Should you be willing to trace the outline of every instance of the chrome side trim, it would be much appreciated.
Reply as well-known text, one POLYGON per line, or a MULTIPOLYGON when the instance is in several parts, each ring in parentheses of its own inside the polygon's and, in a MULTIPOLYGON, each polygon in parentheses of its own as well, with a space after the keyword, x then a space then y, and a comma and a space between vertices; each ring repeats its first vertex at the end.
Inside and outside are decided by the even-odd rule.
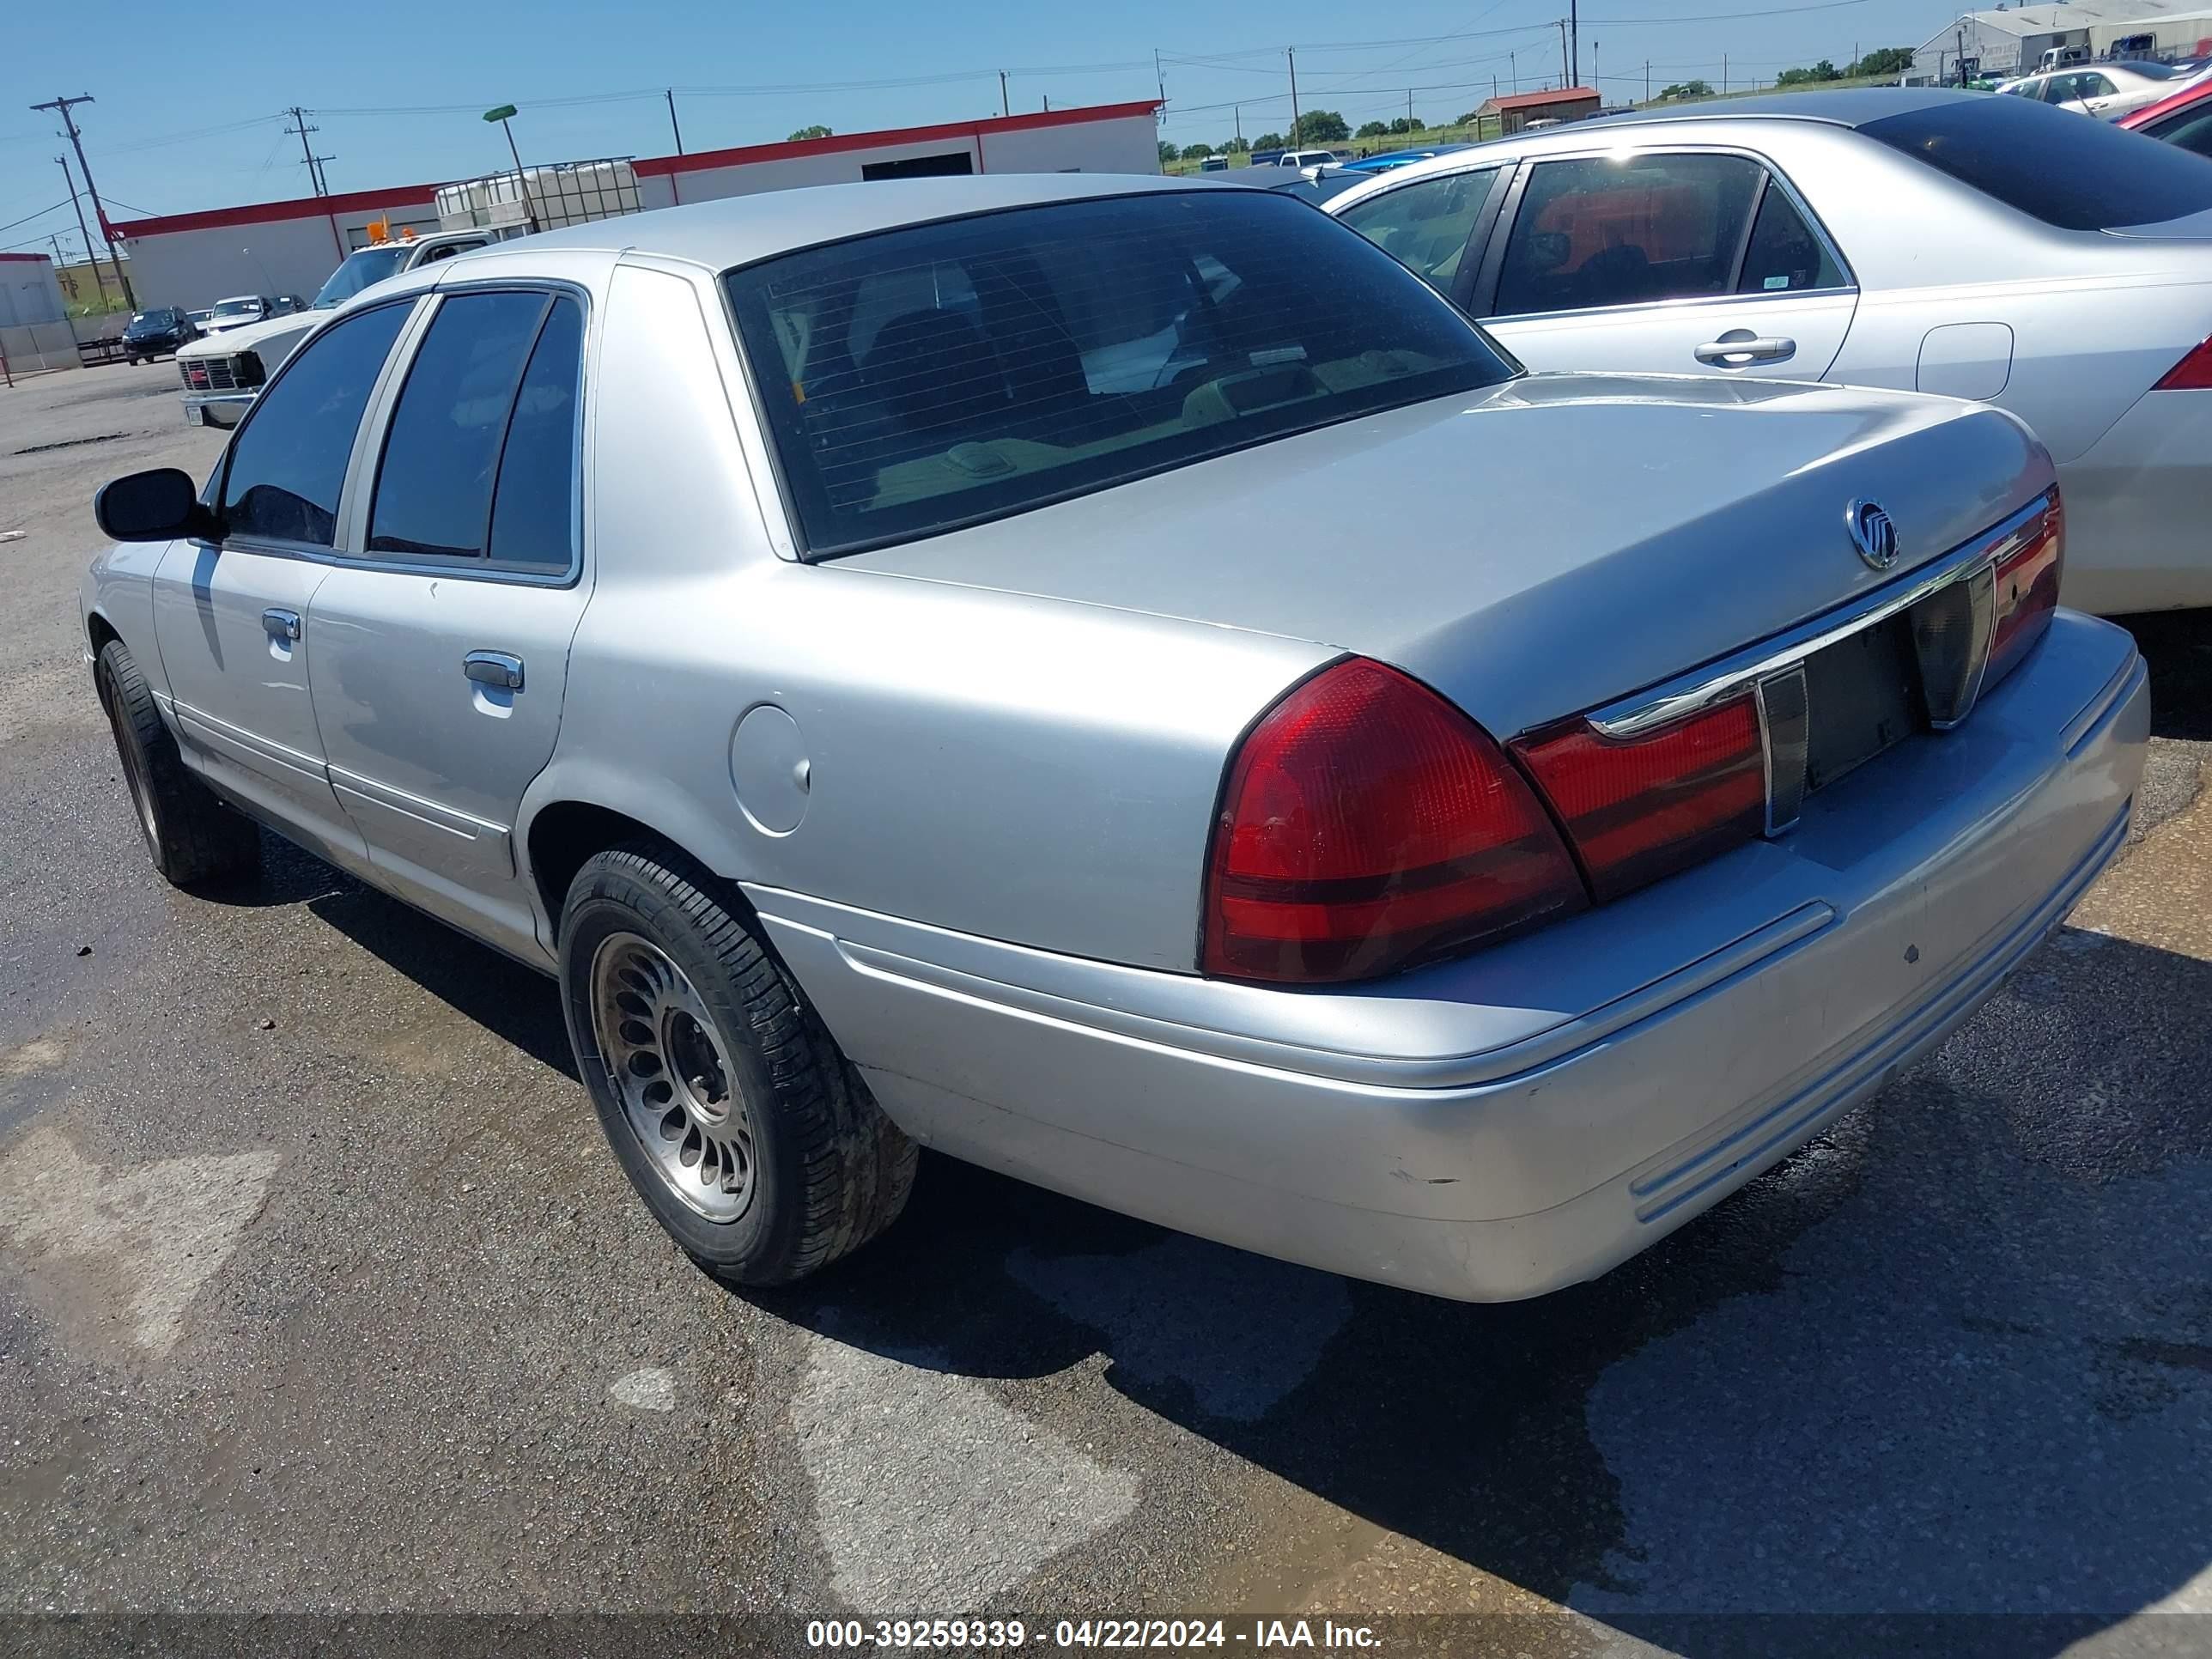
POLYGON ((507 828, 334 765, 327 768, 332 787, 359 801, 394 812, 463 840, 472 841, 485 838, 504 838, 509 833, 507 828))
POLYGON ((1843 607, 1699 669, 1590 711, 1585 717, 1598 732, 1615 739, 1638 736, 1742 694, 1765 676, 1791 666, 1825 647, 1887 619, 1954 581, 2007 556, 2039 531, 2052 504, 2046 494, 1962 547, 1843 607))

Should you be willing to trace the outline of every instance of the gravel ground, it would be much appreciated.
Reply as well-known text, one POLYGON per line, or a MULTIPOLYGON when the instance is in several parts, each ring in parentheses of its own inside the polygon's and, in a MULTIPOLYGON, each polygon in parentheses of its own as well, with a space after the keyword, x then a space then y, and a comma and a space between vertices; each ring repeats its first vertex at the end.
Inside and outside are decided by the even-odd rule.
POLYGON ((2136 846, 2051 943, 1946 1048, 1795 1159, 1606 1280, 1528 1305, 1466 1308, 1333 1279, 1169 1234, 939 1160, 895 1233, 836 1273, 775 1295, 733 1296, 690 1268, 628 1194, 573 1079, 550 985, 273 842, 260 886, 216 902, 170 892, 149 871, 79 651, 73 600, 99 481, 142 465, 210 465, 220 436, 180 425, 170 365, 52 375, 0 394, 0 533, 9 604, 0 615, 0 1611, 1028 1614, 1032 1620, 1182 1611, 1497 1615, 1474 1625, 1395 1624, 1393 1644, 1510 1652, 1722 1652, 1754 1632, 1791 1650, 1869 1647, 1868 1614, 1958 1618, 1891 1628, 1895 1644, 2027 1653, 2212 1650, 2212 806, 2195 798, 2212 744, 2212 624, 2200 616, 2147 621, 2160 728, 2136 846))

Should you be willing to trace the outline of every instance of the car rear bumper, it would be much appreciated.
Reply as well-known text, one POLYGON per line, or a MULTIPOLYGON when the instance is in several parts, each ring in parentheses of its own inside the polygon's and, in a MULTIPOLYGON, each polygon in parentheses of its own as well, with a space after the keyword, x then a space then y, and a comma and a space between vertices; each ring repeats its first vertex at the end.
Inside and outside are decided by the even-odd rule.
POLYGON ((1115 1209, 1306 1264, 1457 1298, 1497 1301, 1536 1294, 1602 1273, 1771 1165, 1954 1029, 2059 921, 2123 843, 2149 724, 2145 670, 2124 632, 2062 612, 2042 646, 1954 732, 1918 738, 1808 801, 1801 827, 1518 941, 1366 988, 1294 994, 1079 961, 945 933, 768 889, 748 890, 785 959, 891 1116, 927 1144, 1115 1209))
POLYGON ((2067 513, 2066 571, 2061 597, 2067 605, 2102 616, 2212 605, 2212 390, 2148 392, 2082 456, 2057 467, 2067 513))
POLYGON ((237 426, 258 394, 253 391, 244 392, 185 393, 183 399, 186 422, 190 424, 229 428, 237 426))

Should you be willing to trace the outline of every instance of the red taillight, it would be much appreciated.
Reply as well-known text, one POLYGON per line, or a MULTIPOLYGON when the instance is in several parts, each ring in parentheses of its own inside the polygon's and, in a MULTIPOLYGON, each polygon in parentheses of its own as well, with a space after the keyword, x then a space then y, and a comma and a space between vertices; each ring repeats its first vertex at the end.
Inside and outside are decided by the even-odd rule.
POLYGON ((1995 574, 1995 617, 1989 658, 1983 678, 1984 690, 1994 685, 2018 662, 2048 629, 2057 602, 2063 572, 2063 509, 2056 489, 2050 496, 2051 505, 2036 535, 1997 563, 1995 574))
POLYGON ((1419 683, 1374 662, 1354 659, 1326 670, 1292 690, 1249 733, 1231 769, 1214 835, 1205 908, 1203 966, 1206 973, 1272 981, 1322 982, 1374 976, 1554 914, 1581 908, 1588 901, 1574 867, 1544 811, 1498 744, 1455 708, 1419 683))
POLYGON ((1577 716, 1537 732, 1515 747, 1565 826, 1598 900, 1610 898, 1761 833, 1765 826, 1765 783, 1759 721, 1749 695, 1640 736, 1627 739, 1609 738, 1577 716))
POLYGON ((2209 337, 2189 351, 2154 386, 2153 390, 2212 389, 2212 337, 2209 337))

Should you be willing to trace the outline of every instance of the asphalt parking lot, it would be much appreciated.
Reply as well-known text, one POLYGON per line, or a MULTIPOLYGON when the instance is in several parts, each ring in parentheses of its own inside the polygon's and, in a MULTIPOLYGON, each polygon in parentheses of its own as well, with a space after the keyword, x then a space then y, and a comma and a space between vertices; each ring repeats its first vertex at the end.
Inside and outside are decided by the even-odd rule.
POLYGON ((1721 1651, 1765 1614, 1862 1646, 1852 1615, 1953 1616, 1938 1645, 2023 1654, 2212 1650, 2212 809, 2197 792, 2212 751, 2212 617, 2146 622, 2159 732, 2134 846, 2043 951, 1938 1054, 1722 1208, 1601 1282, 1527 1305, 1463 1307, 1341 1280, 1189 1240, 943 1161, 928 1161, 907 1218, 846 1268, 777 1294, 738 1297, 696 1273, 631 1198, 573 1077, 551 984, 272 841, 259 885, 206 899, 169 891, 149 868, 80 649, 75 602, 99 482, 144 465, 208 469, 221 436, 181 425, 171 364, 52 375, 0 393, 1 534, 0 722, 0 1611, 659 1613, 1075 1617, 1188 1612, 1499 1615, 1451 1629, 1457 1652, 1721 1651))

